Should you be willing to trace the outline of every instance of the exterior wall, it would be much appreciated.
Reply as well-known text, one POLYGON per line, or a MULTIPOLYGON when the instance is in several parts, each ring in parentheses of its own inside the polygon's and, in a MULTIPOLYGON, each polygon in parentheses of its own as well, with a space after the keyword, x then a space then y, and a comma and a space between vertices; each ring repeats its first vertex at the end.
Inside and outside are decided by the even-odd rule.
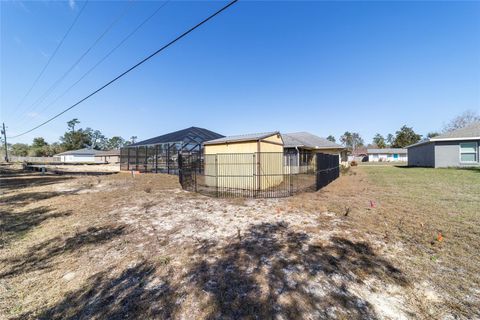
POLYGON ((274 135, 263 139, 264 141, 251 141, 214 145, 204 145, 205 161, 205 185, 223 188, 234 186, 236 189, 259 190, 264 190, 283 183, 283 142, 280 136, 274 135))
POLYGON ((95 162, 95 156, 91 155, 92 156, 68 155, 63 155, 59 157, 62 162, 95 162))
POLYGON ((463 141, 439 141, 435 142, 435 167, 469 167, 480 166, 479 159, 479 152, 480 140, 471 140, 467 141, 465 140, 463 141), (477 142, 477 163, 462 163, 460 160, 460 142, 477 142))
POLYGON ((408 166, 432 167, 435 167, 436 163, 435 156, 435 143, 428 143, 420 145, 411 147, 408 150, 408 166))
POLYGON ((224 144, 214 145, 204 145, 204 152, 207 156, 207 154, 211 154, 244 153, 252 153, 257 152, 258 145, 256 141, 251 141, 247 142, 244 142, 224 144))
POLYGON ((381 162, 379 161, 388 162, 404 162, 408 161, 408 157, 407 154, 403 154, 399 153, 397 159, 395 159, 393 154, 369 154, 368 157, 368 161, 371 162, 381 162))

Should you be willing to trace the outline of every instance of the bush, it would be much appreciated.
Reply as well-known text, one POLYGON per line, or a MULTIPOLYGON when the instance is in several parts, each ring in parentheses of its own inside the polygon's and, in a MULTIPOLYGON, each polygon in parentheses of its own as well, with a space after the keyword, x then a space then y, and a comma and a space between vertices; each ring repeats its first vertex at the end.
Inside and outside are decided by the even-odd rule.
POLYGON ((350 165, 353 166, 357 166, 358 165, 357 161, 353 160, 354 161, 351 161, 350 165))

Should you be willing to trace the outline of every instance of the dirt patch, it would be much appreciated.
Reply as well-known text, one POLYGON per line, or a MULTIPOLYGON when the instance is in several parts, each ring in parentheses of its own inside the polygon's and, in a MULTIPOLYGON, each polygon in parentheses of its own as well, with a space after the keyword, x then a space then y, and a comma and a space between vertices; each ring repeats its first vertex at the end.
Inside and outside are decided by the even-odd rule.
POLYGON ((157 174, 133 176, 129 173, 92 177, 53 177, 17 172, 2 178, 1 215, 2 247, 0 253, 0 313, 7 318, 72 319, 167 318, 197 319, 226 318, 340 318, 374 319, 379 318, 404 319, 466 315, 444 303, 449 293, 438 292, 436 280, 409 266, 408 256, 417 254, 398 233, 384 239, 384 231, 365 216, 380 216, 379 223, 393 223, 382 213, 387 203, 373 182, 370 173, 356 167, 320 192, 303 194, 287 199, 214 199, 181 190, 176 176, 157 174), (39 179, 20 183, 14 179, 39 179), (376 202, 372 208, 370 199, 376 202))

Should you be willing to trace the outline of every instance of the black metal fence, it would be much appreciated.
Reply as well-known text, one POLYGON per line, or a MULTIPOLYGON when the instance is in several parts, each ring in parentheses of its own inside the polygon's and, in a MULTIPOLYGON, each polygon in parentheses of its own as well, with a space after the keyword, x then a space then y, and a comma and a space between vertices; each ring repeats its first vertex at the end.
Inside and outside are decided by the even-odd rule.
POLYGON ((290 196, 298 192, 315 191, 325 186, 339 176, 339 155, 300 153, 287 154, 281 153, 236 153, 234 154, 179 154, 179 180, 183 189, 207 195, 224 198, 233 197, 246 197, 269 198, 290 196))
MULTIPOLYGON (((177 143, 172 143, 170 144, 161 144, 148 146, 126 147, 120 149, 120 170, 127 171, 133 170, 145 173, 157 173, 178 174, 179 167, 178 166, 178 158, 181 151, 181 144, 177 143)), ((191 152, 187 154, 197 154, 191 152)))

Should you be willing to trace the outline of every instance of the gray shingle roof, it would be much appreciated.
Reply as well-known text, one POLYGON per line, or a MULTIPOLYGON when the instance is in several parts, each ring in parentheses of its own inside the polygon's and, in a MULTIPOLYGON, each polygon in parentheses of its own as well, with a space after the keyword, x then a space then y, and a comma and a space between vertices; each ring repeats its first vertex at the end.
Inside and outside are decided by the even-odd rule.
POLYGON ((407 153, 407 149, 401 148, 385 148, 381 149, 367 149, 367 153, 370 154, 405 154, 407 153))
POLYGON ((102 153, 102 151, 89 148, 82 148, 84 149, 72 150, 68 151, 57 154, 55 156, 69 155, 73 155, 92 156, 102 153))
POLYGON ((234 142, 251 141, 255 141, 263 139, 280 133, 277 130, 273 132, 258 133, 239 135, 229 136, 217 139, 204 142, 204 145, 217 144, 229 143, 234 142))
POLYGON ((284 147, 287 148, 302 147, 314 149, 344 149, 344 147, 340 145, 323 138, 317 136, 307 132, 298 132, 292 133, 281 134, 284 142, 284 147))
POLYGON ((465 127, 431 138, 430 141, 436 141, 444 139, 449 139, 447 140, 456 139, 472 138, 476 138, 480 137, 480 122, 475 122, 465 127))

